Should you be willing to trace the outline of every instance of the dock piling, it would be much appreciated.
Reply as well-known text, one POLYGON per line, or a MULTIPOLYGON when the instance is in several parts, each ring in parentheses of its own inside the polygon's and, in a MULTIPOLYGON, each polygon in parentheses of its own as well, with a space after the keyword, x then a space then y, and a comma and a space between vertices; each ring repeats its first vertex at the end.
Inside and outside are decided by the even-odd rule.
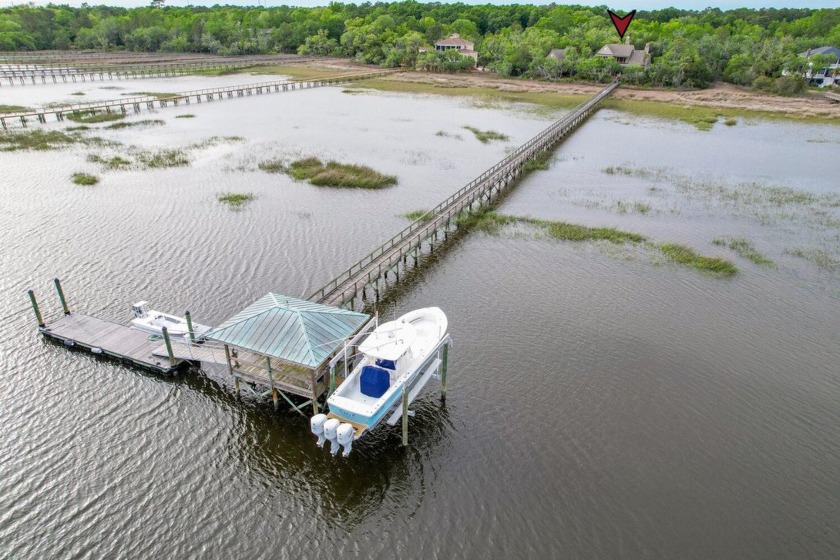
POLYGON ((176 363, 168 329, 165 325, 161 329, 168 355, 170 365, 174 366, 176 363))
POLYGON ((408 392, 407 387, 404 386, 403 390, 402 401, 402 445, 407 447, 408 443, 408 415, 408 392))
POLYGON ((195 336, 191 315, 188 309, 185 313, 185 318, 188 328, 189 338, 192 343, 196 343, 195 336))
POLYGON ((57 292, 65 315, 69 315, 70 313, 63 291, 61 287, 60 281, 58 278, 54 278, 54 284, 57 292))
POLYGON ((441 400, 444 401, 446 400, 447 385, 447 369, 448 357, 449 343, 445 343, 442 349, 441 366, 441 400))
POLYGON ((32 307, 38 322, 39 327, 43 328, 45 325, 33 290, 28 290, 28 293, 32 307))

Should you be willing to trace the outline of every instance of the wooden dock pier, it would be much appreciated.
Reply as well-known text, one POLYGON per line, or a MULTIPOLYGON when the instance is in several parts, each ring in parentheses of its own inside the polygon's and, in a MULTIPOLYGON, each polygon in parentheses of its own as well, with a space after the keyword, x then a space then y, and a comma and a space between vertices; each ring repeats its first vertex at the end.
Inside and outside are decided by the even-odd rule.
POLYGON ((823 95, 831 101, 840 102, 840 94, 828 92, 823 95))
POLYGON ((318 290, 309 296, 309 300, 330 305, 355 307, 354 301, 360 294, 362 301, 366 299, 367 290, 372 290, 376 302, 380 296, 380 285, 391 273, 398 281, 401 264, 404 270, 411 266, 409 258, 416 264, 425 244, 432 251, 440 233, 446 239, 450 231, 457 228, 462 214, 490 205, 506 187, 518 179, 527 163, 549 150, 572 131, 597 109, 599 104, 620 84, 616 82, 605 87, 602 91, 544 130, 426 214, 354 264, 318 290))
POLYGON ((53 117, 58 121, 62 121, 69 115, 91 115, 99 113, 120 113, 124 115, 131 111, 138 113, 145 109, 165 108, 172 105, 197 103, 276 92, 283 92, 315 88, 363 80, 391 73, 391 71, 380 71, 361 74, 351 74, 320 79, 293 81, 280 80, 225 87, 196 90, 159 97, 149 96, 132 97, 99 102, 82 103, 61 107, 24 112, 0 114, 0 125, 4 129, 16 124, 26 127, 29 122, 46 123, 49 117, 53 117))
MULTIPOLYGON (((245 68, 271 65, 300 63, 319 60, 315 57, 303 57, 288 55, 277 57, 213 57, 193 58, 182 61, 145 62, 138 60, 130 60, 122 64, 106 64, 85 62, 75 63, 60 61, 51 63, 49 58, 42 62, 27 61, 20 63, 7 63, 7 68, 0 69, 0 86, 44 85, 49 84, 152 78, 164 78, 188 75, 203 71, 229 71, 245 68)), ((6 62, 0 56, 0 63, 6 62)))
MULTIPOLYGON (((149 334, 109 321, 69 311, 60 283, 56 277, 54 283, 64 310, 64 315, 53 321, 45 322, 41 314, 34 292, 29 291, 30 301, 39 324, 39 330, 44 336, 62 343, 69 348, 77 348, 86 350, 95 355, 105 356, 127 364, 134 365, 160 373, 173 373, 182 365, 183 361, 174 357, 171 352, 163 357, 155 355, 154 351, 160 344, 160 340, 150 340, 149 334)), ((167 345, 172 344, 165 335, 167 345)))

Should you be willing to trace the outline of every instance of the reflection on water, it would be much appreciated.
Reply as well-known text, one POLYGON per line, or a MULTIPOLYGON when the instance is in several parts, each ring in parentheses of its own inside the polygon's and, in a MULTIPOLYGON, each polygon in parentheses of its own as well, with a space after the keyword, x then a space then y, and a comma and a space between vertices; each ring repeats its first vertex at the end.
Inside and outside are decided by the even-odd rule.
POLYGON ((299 556, 416 557, 765 557, 789 550, 788 556, 830 557, 838 547, 835 473, 840 465, 840 387, 836 375, 840 289, 836 275, 784 250, 801 244, 836 252, 837 238, 789 220, 768 223, 684 196, 672 182, 602 172, 608 166, 669 169, 697 180, 768 182, 820 194, 839 192, 826 162, 837 147, 808 140, 833 136, 833 127, 758 122, 700 132, 679 123, 632 119, 622 125, 609 110, 598 113, 561 147, 550 170, 532 174, 500 205, 499 212, 626 229, 735 260, 742 273, 725 280, 596 244, 578 245, 504 231, 497 235, 471 232, 428 259, 379 305, 385 319, 419 306, 438 305, 448 313, 453 339, 448 402, 442 404, 436 387, 416 402, 407 449, 400 447, 400 427, 385 427, 358 443, 348 459, 332 458, 309 433, 307 419, 289 410, 273 411, 270 398, 246 391, 236 400, 224 375, 212 370, 170 378, 154 376, 47 342, 35 331, 24 290, 34 287, 46 313, 59 312, 48 281, 61 276, 72 308, 127 323, 129 304, 140 297, 174 313, 189 309, 201 323, 217 324, 267 291, 303 296, 407 224, 401 213, 432 207, 558 116, 506 106, 477 107, 456 98, 373 93, 350 95, 326 88, 189 107, 195 119, 174 119, 181 109, 157 111, 164 127, 88 133, 143 147, 186 146, 216 135, 240 135, 245 140, 193 152, 187 169, 106 171, 86 161, 90 148, 0 154, 2 321, 0 325, 0 550, 8 557, 133 556, 140 546, 149 557, 299 556), (379 191, 325 190, 255 169, 259 160, 301 154, 361 163, 400 177, 399 186, 379 191), (711 242, 718 235, 745 235, 777 265, 762 268, 711 242), (257 198, 241 211, 230 211, 214 198, 224 191, 253 193, 257 198), (480 144, 462 126, 496 130, 511 136, 510 142, 480 144), (71 185, 70 173, 92 171, 103 179, 94 189, 71 185), (656 212, 620 212, 616 200, 649 202, 656 212))

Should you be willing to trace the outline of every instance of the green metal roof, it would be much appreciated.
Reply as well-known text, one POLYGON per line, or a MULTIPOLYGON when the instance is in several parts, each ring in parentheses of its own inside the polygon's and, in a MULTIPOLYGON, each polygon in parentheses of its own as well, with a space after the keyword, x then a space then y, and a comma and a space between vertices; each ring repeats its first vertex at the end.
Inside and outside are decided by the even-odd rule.
POLYGON ((343 341, 357 331, 369 319, 369 315, 273 293, 269 293, 205 335, 207 338, 237 347, 311 368, 317 367, 334 351, 340 347, 343 341))

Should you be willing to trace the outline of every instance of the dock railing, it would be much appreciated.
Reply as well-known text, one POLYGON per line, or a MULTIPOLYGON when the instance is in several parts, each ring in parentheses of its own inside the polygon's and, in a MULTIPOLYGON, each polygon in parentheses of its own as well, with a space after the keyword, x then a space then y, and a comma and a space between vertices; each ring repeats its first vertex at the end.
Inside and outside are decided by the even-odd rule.
POLYGON ((420 231, 434 226, 451 217, 451 207, 489 179, 519 165, 522 161, 531 157, 537 151, 543 148, 547 141, 554 136, 557 131, 572 126, 574 122, 598 104, 620 84, 615 82, 559 120, 530 139, 516 150, 481 174, 435 207, 424 216, 415 221, 331 280, 319 289, 311 294, 308 299, 318 302, 325 300, 329 294, 333 293, 344 283, 349 281, 357 274, 373 263, 385 253, 420 231), (430 214, 432 219, 426 219, 430 214))
POLYGON ((139 112, 139 107, 144 104, 151 109, 156 102, 161 107, 165 107, 170 103, 176 105, 181 101, 189 103, 191 98, 200 103, 202 98, 211 101, 215 98, 219 99, 226 95, 231 98, 235 92, 238 96, 255 91, 259 93, 270 91, 305 89, 362 80, 392 73, 394 71, 378 71, 363 73, 352 73, 334 76, 304 80, 277 80, 214 88, 208 88, 155 96, 138 96, 95 102, 79 103, 58 107, 11 113, 0 113, 0 122, 4 129, 10 124, 19 121, 24 127, 30 118, 45 124, 47 115, 55 115, 60 121, 68 114, 102 111, 108 112, 113 109, 123 110, 127 106, 135 108, 135 112, 139 112))

